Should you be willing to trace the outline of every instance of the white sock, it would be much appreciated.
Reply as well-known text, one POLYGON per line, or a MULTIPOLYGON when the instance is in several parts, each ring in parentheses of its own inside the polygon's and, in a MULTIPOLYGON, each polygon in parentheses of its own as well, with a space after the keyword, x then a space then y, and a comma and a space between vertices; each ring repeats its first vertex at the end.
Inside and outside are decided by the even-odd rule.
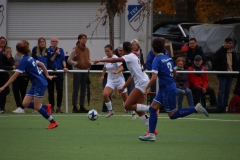
POLYGON ((148 127, 149 125, 149 118, 147 114, 144 114, 146 115, 141 115, 143 116, 139 117, 142 122, 148 127))
POLYGON ((146 105, 141 104, 137 104, 136 111, 149 111, 149 107, 151 107, 146 105))
POLYGON ((105 104, 107 107, 109 111, 113 110, 111 101, 107 102, 105 102, 105 104))
POLYGON ((135 115, 137 113, 134 111, 130 111, 131 115, 135 115))

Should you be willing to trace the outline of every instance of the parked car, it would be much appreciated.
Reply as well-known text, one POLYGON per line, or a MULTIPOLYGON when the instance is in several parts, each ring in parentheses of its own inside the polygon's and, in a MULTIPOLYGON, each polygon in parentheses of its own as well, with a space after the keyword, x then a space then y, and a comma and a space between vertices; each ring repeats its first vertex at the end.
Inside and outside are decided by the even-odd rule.
POLYGON ((240 17, 228 17, 224 18, 220 20, 213 22, 213 24, 229 24, 240 23, 240 17))
POLYGON ((187 48, 188 50, 189 36, 189 28, 192 26, 199 25, 203 23, 192 22, 194 23, 173 22, 163 22, 158 24, 153 28, 153 38, 156 37, 161 37, 165 38, 166 42, 170 42, 172 43, 173 53, 172 57, 175 59, 180 56, 185 56, 186 52, 187 48))
POLYGON ((234 49, 238 55, 239 57, 240 49, 240 23, 236 23, 234 24, 223 24, 225 25, 219 24, 205 24, 196 26, 192 26, 189 31, 190 31, 189 37, 192 38, 196 38, 198 42, 198 45, 202 46, 204 52, 206 56, 206 61, 205 66, 209 71, 214 70, 215 64, 217 63, 216 60, 216 52, 221 46, 224 42, 225 38, 230 37, 233 39, 234 49))

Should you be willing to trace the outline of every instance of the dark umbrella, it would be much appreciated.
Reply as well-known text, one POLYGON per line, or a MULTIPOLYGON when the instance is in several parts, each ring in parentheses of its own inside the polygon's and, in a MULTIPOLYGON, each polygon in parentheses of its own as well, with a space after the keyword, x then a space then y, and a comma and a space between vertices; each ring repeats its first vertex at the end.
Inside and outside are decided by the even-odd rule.
POLYGON ((88 73, 87 84, 87 95, 88 105, 89 107, 90 101, 90 85, 91 81, 90 80, 89 75, 88 73))

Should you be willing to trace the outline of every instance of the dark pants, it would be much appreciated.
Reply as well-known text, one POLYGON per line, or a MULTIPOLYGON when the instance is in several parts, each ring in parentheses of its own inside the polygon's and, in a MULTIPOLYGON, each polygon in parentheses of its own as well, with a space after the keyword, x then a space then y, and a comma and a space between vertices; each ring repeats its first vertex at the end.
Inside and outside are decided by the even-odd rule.
POLYGON ((87 84, 88 76, 90 74, 86 73, 73 73, 73 86, 72 101, 72 105, 75 106, 77 105, 77 101, 79 89, 80 89, 80 94, 79 98, 80 108, 83 107, 84 107, 85 99, 86 88, 87 84))
POLYGON ((12 89, 14 96, 15 102, 17 107, 21 107, 23 109, 22 103, 24 98, 26 94, 27 86, 28 88, 29 77, 27 76, 18 76, 16 80, 12 83, 12 89))
POLYGON ((5 107, 7 96, 10 92, 10 91, 9 87, 6 87, 0 94, 0 110, 5 110, 5 107))
POLYGON ((191 86, 190 89, 191 89, 194 101, 194 105, 195 105, 200 102, 201 98, 203 99, 206 96, 204 95, 209 95, 210 97, 210 106, 218 105, 217 104, 216 99, 215 92, 213 88, 209 87, 206 88, 206 93, 203 94, 202 91, 202 89, 198 87, 194 86, 191 86))
POLYGON ((51 79, 53 80, 49 80, 48 78, 48 100, 49 102, 52 106, 53 109, 55 104, 54 91, 54 84, 56 85, 57 97, 57 107, 59 107, 60 109, 61 105, 63 96, 63 73, 55 73, 53 74, 49 74, 51 75, 55 75, 58 77, 51 79))
MULTIPOLYGON (((151 92, 156 92, 156 80, 154 83, 150 88, 151 92)), ((155 96, 156 95, 153 94, 149 95, 149 104, 151 104, 153 100, 155 97, 155 96)), ((150 80, 152 76, 152 75, 151 73, 150 76, 150 80)))
MULTIPOLYGON (((134 79, 127 88, 128 95, 130 95, 131 91, 134 89, 135 85, 134 84, 134 79)), ((122 75, 124 75, 125 82, 127 82, 128 78, 132 75, 130 73, 126 73, 122 75)))

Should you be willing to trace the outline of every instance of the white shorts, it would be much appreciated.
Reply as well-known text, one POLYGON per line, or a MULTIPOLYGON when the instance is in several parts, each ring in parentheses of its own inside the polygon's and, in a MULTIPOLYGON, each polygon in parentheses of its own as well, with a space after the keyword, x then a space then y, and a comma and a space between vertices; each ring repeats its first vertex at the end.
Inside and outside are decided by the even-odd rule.
POLYGON ((144 91, 149 82, 149 80, 144 83, 140 84, 135 84, 135 88, 138 88, 143 94, 144 92, 144 91))
MULTIPOLYGON (((106 86, 109 87, 114 90, 116 89, 120 89, 124 86, 125 82, 126 81, 121 81, 118 83, 107 82, 106 86)), ((128 92, 127 91, 126 87, 123 92, 122 93, 128 92)))

